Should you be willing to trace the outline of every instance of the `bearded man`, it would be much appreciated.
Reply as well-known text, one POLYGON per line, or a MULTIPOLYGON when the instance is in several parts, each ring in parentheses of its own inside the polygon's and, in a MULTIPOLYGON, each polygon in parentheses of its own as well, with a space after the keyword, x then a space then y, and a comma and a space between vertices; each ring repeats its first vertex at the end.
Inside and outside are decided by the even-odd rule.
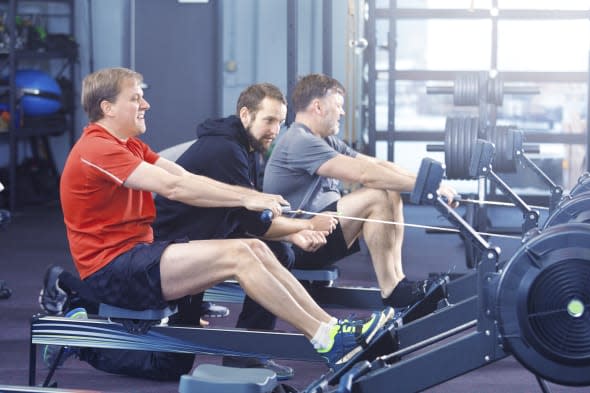
MULTIPOLYGON (((217 119, 209 119, 197 126, 197 140, 175 161, 191 173, 202 175, 228 184, 261 190, 261 156, 267 152, 273 141, 278 135, 287 113, 286 100, 278 87, 268 83, 259 83, 247 87, 238 98, 235 115, 217 119)), ((161 240, 172 240, 186 238, 191 240, 239 238, 253 236, 261 238, 270 248, 281 263, 290 270, 295 260, 290 243, 312 252, 318 249, 326 243, 326 237, 336 226, 336 220, 331 217, 317 216, 311 219, 297 219, 280 216, 270 222, 261 219, 260 213, 241 208, 205 208, 192 206, 158 196, 156 200, 157 218, 153 225, 155 237, 161 240)), ((240 328, 273 330, 277 318, 246 296, 236 327, 240 328)), ((275 371, 279 379, 289 379, 293 374, 293 370, 267 359, 224 357, 223 365, 235 367, 264 367, 275 371)))

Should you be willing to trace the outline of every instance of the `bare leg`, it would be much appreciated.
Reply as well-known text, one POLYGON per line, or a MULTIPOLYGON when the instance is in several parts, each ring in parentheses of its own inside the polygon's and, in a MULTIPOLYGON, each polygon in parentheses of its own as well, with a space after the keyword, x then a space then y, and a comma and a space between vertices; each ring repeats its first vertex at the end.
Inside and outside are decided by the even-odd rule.
POLYGON ((277 260, 275 263, 275 257, 271 250, 262 242, 256 242, 252 248, 257 256, 264 264, 267 269, 280 281, 295 300, 299 304, 311 315, 315 318, 323 322, 328 322, 332 316, 327 313, 317 304, 298 280, 294 278, 292 274, 281 264, 277 260))
MULTIPOLYGON (((405 277, 402 264, 402 251, 404 236, 404 225, 394 225, 394 266, 397 276, 401 277, 405 277)), ((392 191, 388 191, 388 196, 393 207, 393 221, 404 224, 403 203, 400 193, 392 191)))
MULTIPOLYGON (((390 295, 397 285, 405 276, 401 267, 401 242, 403 238, 397 241, 396 225, 388 225, 380 223, 363 222, 343 219, 340 223, 346 240, 349 245, 362 233, 369 250, 383 299, 390 295)), ((345 215, 363 218, 382 220, 395 221, 395 212, 387 191, 367 188, 362 188, 351 193, 340 199, 338 203, 338 210, 345 215)))
MULTIPOLYGON (((162 291, 165 299, 170 300, 201 292, 216 284, 228 279, 236 279, 249 296, 272 313, 291 324, 299 330, 310 339, 318 329, 321 321, 310 314, 302 307, 280 281, 263 264, 252 249, 250 245, 260 243, 256 240, 233 239, 231 240, 215 240, 193 241, 186 243, 170 245, 162 255, 160 264, 162 291)), ((276 264, 281 266, 279 262, 275 260, 276 264)))

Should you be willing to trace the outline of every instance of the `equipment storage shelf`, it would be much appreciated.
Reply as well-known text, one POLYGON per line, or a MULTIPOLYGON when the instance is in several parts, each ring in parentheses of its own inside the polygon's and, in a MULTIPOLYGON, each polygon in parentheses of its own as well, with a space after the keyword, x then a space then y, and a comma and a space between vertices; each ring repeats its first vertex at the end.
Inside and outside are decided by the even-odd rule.
POLYGON ((0 176, 5 182, 8 196, 8 206, 11 210, 31 202, 56 200, 59 177, 49 138, 66 135, 65 139, 71 148, 75 138, 74 120, 75 106, 73 84, 78 58, 78 46, 73 36, 74 28, 74 0, 0 0, 0 109, 3 113, 0 122, 0 144, 8 144, 9 157, 7 167, 2 169, 0 176), (23 169, 23 159, 36 168, 42 167, 50 178, 51 187, 41 190, 36 183, 30 187, 22 185, 36 181, 23 169), (20 157, 21 145, 29 148, 30 160, 20 157), (36 195, 26 195, 32 188, 36 195))

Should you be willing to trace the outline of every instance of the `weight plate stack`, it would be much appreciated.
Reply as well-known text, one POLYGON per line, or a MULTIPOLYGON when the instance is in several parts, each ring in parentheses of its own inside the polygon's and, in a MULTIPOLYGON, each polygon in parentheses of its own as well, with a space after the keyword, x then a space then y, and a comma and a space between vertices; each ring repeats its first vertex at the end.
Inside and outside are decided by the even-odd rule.
POLYGON ((450 116, 446 118, 445 131, 445 157, 446 175, 448 179, 454 179, 459 180, 470 179, 469 172, 469 166, 472 152, 476 142, 478 133, 478 117, 466 116, 450 116))
POLYGON ((495 144, 496 152, 493 164, 494 171, 501 173, 515 173, 517 169, 517 158, 516 151, 522 149, 522 131, 519 130, 512 126, 495 126, 488 129, 488 140, 495 144))
POLYGON ((504 90, 503 81, 499 74, 494 77, 488 80, 488 92, 487 90, 488 95, 487 97, 488 103, 498 106, 502 106, 503 100, 504 90))
POLYGON ((480 78, 478 72, 466 72, 468 73, 463 73, 457 76, 454 82, 453 89, 454 106, 478 106, 479 104, 480 78))

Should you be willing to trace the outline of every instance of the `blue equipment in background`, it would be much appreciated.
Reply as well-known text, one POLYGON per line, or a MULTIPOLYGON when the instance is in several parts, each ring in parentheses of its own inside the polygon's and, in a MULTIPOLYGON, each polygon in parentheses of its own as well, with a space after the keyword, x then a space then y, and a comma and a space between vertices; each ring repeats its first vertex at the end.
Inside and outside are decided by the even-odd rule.
POLYGON ((37 116, 50 115, 56 113, 62 106, 62 91, 59 85, 55 79, 45 72, 39 70, 29 69, 25 69, 16 71, 15 80, 20 102, 24 115, 29 116, 37 116))

